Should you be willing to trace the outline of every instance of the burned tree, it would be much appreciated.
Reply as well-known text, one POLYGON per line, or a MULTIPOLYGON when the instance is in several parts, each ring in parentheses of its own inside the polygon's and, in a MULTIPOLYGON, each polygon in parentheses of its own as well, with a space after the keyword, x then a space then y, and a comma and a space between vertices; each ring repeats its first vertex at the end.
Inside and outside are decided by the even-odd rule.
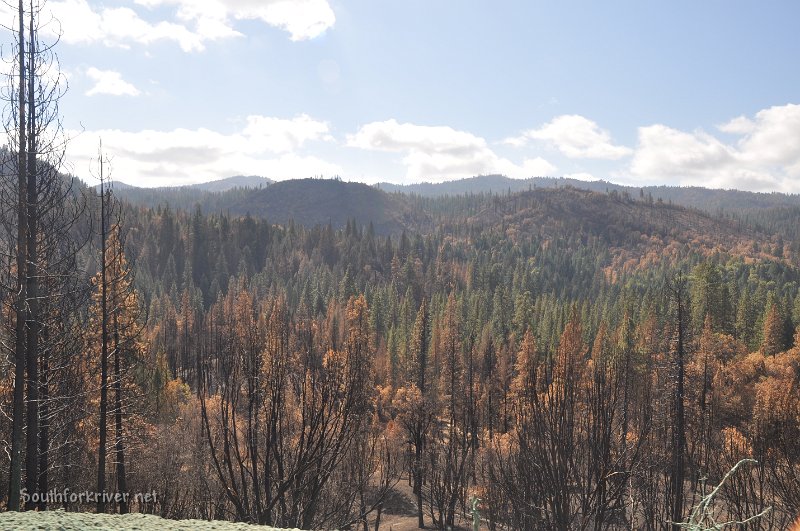
POLYGON ((367 422, 370 406, 371 357, 364 328, 368 322, 366 301, 363 296, 349 300, 346 321, 348 331, 343 348, 322 350, 314 333, 318 326, 313 322, 292 323, 284 299, 280 297, 262 305, 255 305, 245 283, 231 286, 225 298, 212 305, 206 325, 208 344, 202 368, 200 402, 203 428, 217 479, 236 520, 285 527, 330 527, 348 516, 327 503, 326 489, 333 474, 341 467, 357 437, 367 422))
MULTIPOLYGON (((98 363, 92 358, 89 372, 99 366, 99 382, 94 381, 89 384, 90 388, 99 391, 97 492, 102 493, 106 491, 106 463, 108 451, 108 426, 109 414, 113 415, 113 450, 117 493, 128 493, 125 451, 125 432, 124 419, 129 413, 128 402, 133 394, 137 394, 137 384, 131 374, 131 370, 142 357, 143 349, 140 338, 145 322, 138 295, 133 283, 133 270, 126 259, 124 235, 122 229, 122 208, 113 195, 108 174, 108 160, 102 152, 101 146, 98 163, 100 186, 99 194, 100 210, 100 268, 93 281, 96 288, 93 305, 90 311, 91 318, 100 334, 93 345, 93 352, 99 350, 100 358, 98 363), (109 391, 113 391, 113 397, 109 400, 109 391)), ((97 502, 97 512, 106 512, 107 500, 101 497, 97 502)), ((128 513, 129 502, 123 497, 118 507, 120 513, 128 513)))
POLYGON ((682 273, 678 273, 666 283, 666 290, 670 300, 672 311, 673 336, 672 347, 673 356, 672 421, 671 454, 669 490, 669 497, 671 505, 671 520, 675 526, 683 520, 686 436, 686 426, 684 396, 686 349, 687 341, 686 334, 689 305, 687 291, 687 282, 682 273))
MULTIPOLYGON (((8 312, 11 317, 6 324, 8 341, 3 347, 14 361, 14 382, 9 483, 9 509, 19 509, 24 446, 25 474, 24 488, 30 493, 39 492, 48 487, 51 405, 54 398, 49 391, 53 374, 61 372, 62 365, 51 366, 50 357, 64 355, 65 336, 51 333, 53 327, 63 321, 64 313, 77 309, 75 296, 81 289, 76 276, 75 257, 80 245, 75 226, 83 211, 71 181, 59 172, 63 162, 65 139, 59 114, 59 101, 66 88, 65 80, 60 73, 53 43, 43 43, 39 37, 41 31, 51 20, 42 21, 43 3, 34 0, 20 1, 14 8, 17 18, 13 27, 6 27, 14 36, 11 74, 2 96, 6 102, 4 121, 8 142, 4 156, 0 197, 3 225, 6 230, 2 251, 5 270, 2 289, 9 295, 2 300, 11 302, 8 312)), ((34 508, 31 501, 26 508, 34 508)))

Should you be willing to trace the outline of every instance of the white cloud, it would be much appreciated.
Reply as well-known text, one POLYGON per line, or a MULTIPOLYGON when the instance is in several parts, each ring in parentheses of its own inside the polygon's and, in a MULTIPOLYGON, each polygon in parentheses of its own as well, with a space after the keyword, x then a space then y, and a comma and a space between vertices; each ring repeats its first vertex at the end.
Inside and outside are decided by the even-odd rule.
POLYGON ((291 119, 282 119, 259 116, 250 116, 241 130, 231 134, 225 134, 207 129, 176 129, 168 131, 144 130, 135 132, 116 130, 88 131, 76 135, 68 145, 68 156, 73 174, 88 177, 92 161, 96 159, 98 140, 102 139, 104 150, 112 160, 113 177, 126 183, 141 186, 179 185, 212 180, 238 174, 257 174, 276 179, 307 177, 315 175, 331 176, 344 173, 338 165, 300 152, 309 141, 330 141, 327 123, 314 120, 305 114, 291 119))
POLYGON ((629 147, 614 145, 609 132, 601 128, 593 121, 579 115, 560 115, 538 129, 532 129, 524 132, 519 136, 506 139, 505 143, 517 147, 527 144, 530 139, 546 141, 569 158, 583 158, 616 160, 629 155, 633 152, 629 147))
POLYGON ((229 36, 236 33, 231 26, 231 20, 259 20, 271 26, 276 27, 288 32, 292 40, 296 41, 312 39, 321 35, 335 24, 335 15, 327 0, 135 0, 138 4, 150 7, 165 5, 174 5, 178 7, 177 15, 183 21, 196 23, 198 34, 212 36, 216 35, 229 36))
POLYGON ((528 143, 529 139, 525 134, 515 137, 509 137, 503 140, 503 143, 517 148, 525 146, 528 143))
POLYGON ((86 92, 86 96, 91 96, 101 94, 117 96, 137 96, 141 93, 134 85, 123 80, 120 73, 112 70, 101 70, 91 66, 86 72, 87 76, 94 81, 94 86, 86 92))
MULTIPOLYGON (((551 163, 541 157, 536 157, 532 159, 527 158, 523 160, 523 163, 521 167, 522 172, 516 172, 518 177, 525 178, 529 177, 552 176, 556 174, 557 168, 551 163)), ((515 169, 508 173, 509 176, 514 176, 515 169)))
MULTIPOLYGON (((50 0, 45 6, 47 12, 41 19, 48 21, 42 30, 52 36, 59 35, 64 42, 72 44, 91 44, 100 43, 106 46, 128 48, 133 44, 148 45, 158 42, 174 42, 187 52, 203 51, 207 42, 243 36, 233 25, 237 20, 257 20, 288 32, 293 41, 312 39, 321 35, 335 24, 335 15, 327 0, 133 0, 139 8, 175 7, 174 20, 149 21, 133 8, 124 6, 105 6, 98 2, 87 0, 50 0)), ((16 11, 8 4, 0 1, 0 17, 12 21, 16 11)))
POLYGON ((639 129, 639 144, 630 167, 633 175, 650 180, 676 184, 761 191, 773 190, 796 193, 800 186, 800 105, 789 104, 760 110, 753 118, 739 117, 718 127, 721 131, 741 136, 734 144, 728 144, 701 130, 689 133, 658 124, 639 129))
POLYGON ((316 140, 332 141, 333 137, 329 133, 329 125, 325 122, 316 121, 304 113, 290 120, 254 115, 247 117, 247 124, 242 133, 252 145, 250 149, 256 151, 262 146, 274 152, 290 152, 300 147, 306 142, 316 140))
POLYGON ((727 166, 734 162, 734 157, 729 147, 710 135, 701 131, 687 133, 660 124, 639 128, 639 145, 631 165, 633 172, 638 175, 658 175, 669 178, 685 177, 687 172, 694 173, 701 173, 727 166))
POLYGON ((362 126, 356 134, 348 136, 348 145, 365 149, 372 149, 390 151, 418 150, 428 153, 444 153, 463 154, 480 150, 486 147, 486 141, 467 132, 455 130, 447 126, 422 126, 409 123, 400 124, 394 119, 381 122, 373 122, 362 126))
POLYGON ((456 130, 446 126, 425 126, 408 123, 399 123, 393 119, 381 122, 374 122, 364 125, 354 134, 347 136, 347 146, 363 149, 403 153, 403 164, 407 166, 406 180, 411 181, 427 180, 431 181, 452 179, 490 173, 499 173, 518 178, 552 174, 557 169, 543 158, 526 159, 521 166, 501 157, 489 149, 485 140, 470 133, 456 130))
POLYGON ((752 127, 742 139, 738 142, 738 146, 742 160, 749 165, 765 166, 774 165, 789 177, 800 179, 800 105, 789 104, 782 106, 775 106, 759 111, 755 116, 752 127))
POLYGON ((743 116, 740 116, 728 122, 717 127, 722 132, 733 134, 745 134, 751 132, 755 125, 750 119, 743 116))
POLYGON ((51 0, 46 7, 53 12, 54 21, 48 24, 47 30, 51 33, 61 32, 64 42, 75 44, 90 44, 99 42, 107 46, 127 47, 133 43, 147 45, 159 41, 174 41, 185 51, 199 51, 204 49, 203 41, 208 39, 180 24, 164 21, 153 23, 144 20, 133 10, 127 7, 103 7, 96 10, 85 0, 51 0))

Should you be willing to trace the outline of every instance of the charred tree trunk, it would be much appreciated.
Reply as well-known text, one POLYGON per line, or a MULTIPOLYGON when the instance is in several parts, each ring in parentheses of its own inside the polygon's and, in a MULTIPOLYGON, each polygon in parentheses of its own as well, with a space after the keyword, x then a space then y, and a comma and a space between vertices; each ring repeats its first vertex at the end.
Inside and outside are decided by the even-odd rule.
POLYGON ((99 160, 100 168, 101 222, 101 273, 100 277, 101 287, 101 354, 100 367, 101 373, 100 394, 99 431, 97 485, 97 491, 100 495, 97 502, 97 513, 104 513, 106 509, 105 500, 103 494, 106 488, 106 453, 107 431, 108 369, 108 322, 107 299, 107 258, 106 239, 107 235, 106 218, 106 201, 104 184, 103 163, 102 152, 99 160))
POLYGON ((18 12, 19 20, 18 49, 19 73, 19 110, 17 168, 18 177, 17 232, 16 266, 17 270, 17 290, 15 308, 16 318, 15 369, 13 400, 11 465, 9 487, 9 510, 17 511, 20 507, 21 473, 21 451, 23 442, 24 410, 24 395, 25 369, 27 360, 25 335, 26 313, 26 291, 27 231, 28 227, 26 202, 27 180, 27 159, 26 114, 25 110, 26 94, 25 43, 24 13, 23 2, 19 0, 18 12))
POLYGON ((686 281, 682 275, 678 274, 669 287, 675 306, 675 387, 673 393, 673 410, 674 420, 672 440, 672 461, 670 482, 671 486, 671 520, 674 528, 678 528, 683 519, 685 464, 686 433, 684 403, 685 357, 685 339, 686 314, 688 306, 686 292, 686 281))
MULTIPOLYGON (((416 496, 417 506, 418 527, 421 529, 425 528, 424 521, 423 507, 422 486, 422 452, 423 446, 422 437, 420 436, 415 439, 414 485, 414 492, 416 496)), ((422 429, 420 425, 419 432, 421 435, 422 429)))
MULTIPOLYGON (((28 64, 28 99, 27 106, 29 135, 27 139, 28 143, 27 156, 27 219, 28 225, 26 257, 26 292, 27 306, 26 355, 28 400, 27 405, 26 459, 26 486, 28 493, 38 492, 39 460, 38 456, 39 442, 39 379, 38 340, 40 324, 38 284, 38 254, 37 249, 38 227, 38 198, 36 113, 34 93, 34 44, 34 29, 33 10, 31 5, 28 47, 29 51, 28 64)), ((26 503, 26 509, 33 509, 36 505, 32 500, 26 503)))
MULTIPOLYGON (((48 402, 50 399, 50 389, 48 380, 50 369, 50 361, 45 354, 41 359, 41 366, 39 370, 39 399, 41 403, 39 407, 39 415, 40 419, 39 428, 39 492, 47 492, 50 487, 48 471, 50 467, 50 406, 48 402)), ((41 512, 47 508, 47 502, 43 499, 39 504, 38 508, 41 512)))
MULTIPOLYGON (((50 435, 49 380, 50 366, 49 353, 44 353, 41 357, 40 376, 40 384, 39 397, 41 401, 39 411, 40 416, 39 449, 39 486, 40 492, 45 493, 49 490, 49 460, 50 435)), ((46 499, 43 499, 38 506, 39 510, 46 510, 46 499)), ((49 338, 45 332, 42 339, 47 342, 49 338)))
POLYGON ((115 445, 116 461, 117 483, 117 492, 123 495, 122 500, 119 506, 119 513, 124 514, 129 513, 129 505, 127 499, 124 495, 128 493, 125 463, 122 416, 123 415, 121 383, 120 350, 119 337, 117 320, 115 314, 114 323, 114 381, 115 403, 115 445))
POLYGON ((14 387, 13 391, 8 510, 19 510, 22 485, 30 497, 26 509, 45 508, 45 503, 32 503, 33 494, 44 492, 49 485, 48 468, 52 467, 52 455, 47 455, 53 433, 59 433, 61 400, 74 391, 53 376, 66 373, 67 362, 58 356, 75 356, 76 349, 63 350, 62 334, 48 335, 48 330, 61 327, 65 316, 80 308, 77 266, 74 260, 80 246, 73 246, 78 232, 72 231, 83 211, 59 170, 63 160, 65 140, 58 113, 58 101, 63 94, 57 58, 51 45, 42 44, 39 39, 41 4, 32 0, 19 0, 16 9, 18 24, 14 33, 15 42, 14 73, 8 93, 13 114, 7 117, 8 146, 16 176, 3 180, 1 219, 9 234, 7 254, 16 263, 9 267, 9 275, 16 278, 3 285, 10 293, 2 299, 12 301, 4 337, 13 338, 14 387), (59 400, 48 404, 55 393, 59 400), (23 446, 25 474, 23 478, 23 446))

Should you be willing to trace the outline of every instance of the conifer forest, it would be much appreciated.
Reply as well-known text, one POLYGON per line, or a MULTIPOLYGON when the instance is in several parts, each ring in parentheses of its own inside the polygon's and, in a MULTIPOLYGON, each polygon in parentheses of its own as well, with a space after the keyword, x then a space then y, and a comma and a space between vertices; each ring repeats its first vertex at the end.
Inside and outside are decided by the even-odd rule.
POLYGON ((40 36, 38 3, 20 0, 6 55, 12 64, 2 94, 6 135, 0 170, 0 507, 9 511, 147 513, 170 519, 221 520, 299 529, 487 529, 491 530, 716 529, 725 522, 743 529, 787 529, 800 513, 800 203, 794 195, 765 196, 777 204, 752 206, 751 194, 714 191, 715 208, 687 203, 680 189, 621 187, 532 179, 524 186, 428 194, 329 179, 304 179, 216 190, 190 188, 136 189, 117 183, 112 153, 99 146, 90 172, 99 185, 90 187, 63 165, 71 140, 61 124, 67 79, 58 71, 57 44, 40 36), (111 493, 77 498, 64 493, 111 493))

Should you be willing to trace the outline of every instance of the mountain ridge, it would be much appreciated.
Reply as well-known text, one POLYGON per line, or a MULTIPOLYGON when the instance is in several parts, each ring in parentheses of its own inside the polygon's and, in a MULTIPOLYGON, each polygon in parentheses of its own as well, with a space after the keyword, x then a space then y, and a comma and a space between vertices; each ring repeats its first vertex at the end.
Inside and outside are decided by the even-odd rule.
POLYGON ((213 192, 223 192, 235 188, 258 188, 268 186, 276 181, 257 175, 238 175, 222 179, 189 185, 187 187, 213 192))
POLYGON ((697 208, 711 212, 721 209, 743 210, 775 207, 800 206, 800 194, 791 194, 776 192, 755 192, 732 189, 715 189, 693 186, 650 185, 638 187, 618 184, 602 180, 587 181, 563 177, 535 177, 524 179, 515 179, 495 174, 472 177, 439 183, 426 182, 403 185, 385 182, 377 183, 375 186, 386 191, 434 197, 483 193, 501 194, 525 191, 535 188, 554 188, 567 186, 599 192, 615 191, 645 198, 652 195, 653 200, 671 201, 688 207, 697 208))
POLYGON ((718 252, 751 260, 783 261, 783 251, 777 234, 742 224, 738 221, 675 204, 637 199, 613 192, 608 194, 568 187, 558 188, 539 188, 500 197, 488 202, 475 212, 467 212, 459 224, 470 227, 475 231, 502 231, 505 238, 515 245, 525 245, 536 240, 558 245, 567 240, 578 239, 584 245, 601 245, 611 253, 613 263, 604 270, 607 275, 655 265, 668 256, 675 260, 689 248, 708 257, 718 252))
MULTIPOLYGON (((636 189, 602 181, 587 182, 568 179, 540 178, 519 181, 500 176, 486 176, 446 183, 390 187, 393 192, 376 186, 336 179, 298 179, 282 181, 256 188, 235 186, 219 191, 211 191, 198 187, 160 188, 156 189, 123 187, 116 189, 118 196, 132 205, 150 207, 169 204, 172 208, 189 211, 199 208, 204 212, 226 212, 238 216, 251 215, 279 224, 294 222, 305 226, 324 225, 341 228, 353 220, 365 226, 372 222, 374 231, 384 234, 398 233, 406 230, 425 233, 436 229, 435 217, 446 208, 464 209, 498 200, 551 190, 582 190, 597 194, 597 198, 580 200, 598 203, 604 197, 641 205, 666 206, 674 205, 704 213, 719 219, 729 218, 743 227, 758 228, 761 232, 772 235, 781 234, 789 241, 796 240, 800 215, 800 196, 774 193, 762 194, 749 192, 712 190, 699 188, 647 187, 636 189), (445 193, 464 189, 481 191, 455 194, 445 193)), ((229 180, 228 184, 243 181, 229 180)))
POLYGON ((274 223, 286 224, 292 221, 308 226, 329 224, 335 228, 342 228, 352 219, 361 225, 372 224, 375 232, 384 234, 400 232, 426 220, 414 216, 406 198, 398 194, 391 194, 362 183, 348 182, 335 179, 320 179, 309 178, 281 181, 246 195, 230 206, 230 213, 263 217, 274 223))
MULTIPOLYGON (((695 186, 650 185, 638 187, 618 184, 603 180, 587 181, 563 177, 535 177, 524 179, 513 179, 496 173, 437 183, 425 182, 406 185, 386 182, 380 182, 371 186, 384 192, 432 198, 487 193, 499 195, 541 188, 558 188, 568 186, 579 189, 608 193, 614 191, 643 199, 651 198, 713 213, 730 212, 740 212, 779 207, 800 207, 800 195, 776 192, 755 192, 732 189, 713 189, 695 186)), ((281 182, 305 181, 309 179, 293 179, 285 181, 274 181, 258 175, 238 175, 217 180, 185 185, 148 188, 131 185, 122 181, 113 181, 114 189, 135 202, 143 202, 152 207, 154 200, 173 201, 181 191, 188 191, 192 200, 199 201, 204 193, 222 194, 238 189, 259 189, 281 182), (151 201, 142 201, 142 197, 151 197, 151 201)), ((310 179, 323 182, 329 179, 310 179)), ((227 203, 224 199, 214 203, 227 203)))
MULTIPOLYGON (((172 186, 146 187, 141 187, 117 180, 111 181, 113 187, 117 190, 138 190, 167 191, 183 189, 189 189, 212 192, 224 192, 236 188, 256 188, 271 185, 274 181, 265 177, 254 175, 237 175, 225 178, 198 183, 172 186)), ((92 188, 99 189, 99 185, 96 185, 92 188)))

